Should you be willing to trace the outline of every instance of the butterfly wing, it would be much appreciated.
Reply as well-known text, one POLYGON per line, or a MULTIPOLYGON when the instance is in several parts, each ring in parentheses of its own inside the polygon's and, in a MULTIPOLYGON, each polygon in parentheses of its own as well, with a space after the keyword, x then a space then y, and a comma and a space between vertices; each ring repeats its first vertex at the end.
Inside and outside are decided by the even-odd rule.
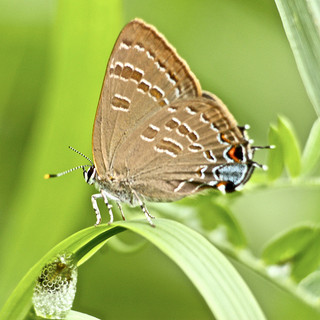
POLYGON ((95 119, 93 133, 93 157, 96 168, 101 179, 113 173, 113 168, 119 154, 118 149, 128 138, 134 132, 153 115, 177 99, 201 96, 201 88, 199 82, 190 70, 185 61, 178 56, 175 50, 155 28, 136 18, 124 27, 117 40, 109 60, 100 97, 95 119))
POLYGON ((137 128, 129 138, 118 150, 124 156, 117 163, 119 172, 127 172, 127 176, 131 186, 137 193, 147 199, 157 201, 169 201, 176 200, 192 193, 196 192, 205 187, 216 187, 226 179, 231 179, 233 187, 245 181, 246 175, 250 175, 252 153, 248 142, 239 128, 235 120, 226 107, 216 96, 210 96, 198 98, 178 100, 170 105, 162 109, 137 128))

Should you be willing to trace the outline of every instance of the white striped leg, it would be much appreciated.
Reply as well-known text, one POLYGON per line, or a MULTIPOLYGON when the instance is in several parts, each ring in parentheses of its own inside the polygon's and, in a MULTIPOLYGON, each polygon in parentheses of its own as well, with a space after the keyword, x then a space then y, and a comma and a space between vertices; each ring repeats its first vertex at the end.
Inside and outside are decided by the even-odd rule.
POLYGON ((152 219, 156 218, 150 214, 147 208, 143 202, 138 196, 136 192, 134 192, 135 195, 138 201, 141 208, 141 209, 145 215, 149 223, 152 227, 156 227, 155 226, 151 219, 152 219))
POLYGON ((149 223, 152 227, 156 227, 155 226, 151 219, 152 219, 156 218, 150 214, 147 208, 143 202, 141 200, 140 206, 146 217, 149 223))
POLYGON ((122 209, 121 203, 117 201, 118 202, 116 202, 121 214, 123 220, 126 220, 124 214, 123 210, 122 209))
POLYGON ((94 211, 95 211, 96 217, 96 221, 95 226, 99 225, 101 222, 101 215, 97 204, 97 200, 95 199, 102 198, 102 195, 100 194, 93 194, 91 197, 91 199, 94 211))
POLYGON ((113 223, 114 219, 112 210, 112 206, 113 205, 109 204, 106 192, 103 191, 105 190, 102 190, 100 191, 104 201, 108 209, 109 214, 110 218, 109 222, 107 223, 109 224, 113 223))

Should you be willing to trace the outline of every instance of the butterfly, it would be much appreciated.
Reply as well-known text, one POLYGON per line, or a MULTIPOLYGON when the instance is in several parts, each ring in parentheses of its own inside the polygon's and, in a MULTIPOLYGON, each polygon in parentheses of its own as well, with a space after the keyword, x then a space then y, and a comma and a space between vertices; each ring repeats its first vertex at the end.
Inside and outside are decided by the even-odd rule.
POLYGON ((108 63, 94 122, 92 141, 93 162, 77 150, 72 149, 90 161, 91 165, 80 166, 55 175, 47 175, 46 178, 59 176, 82 167, 85 180, 88 184, 93 184, 99 192, 91 197, 93 207, 96 214, 96 225, 100 224, 101 216, 97 203, 97 198, 102 198, 107 206, 110 217, 109 223, 113 223, 113 212, 109 200, 115 200, 124 219, 121 203, 128 203, 134 206, 140 206, 150 224, 154 226, 151 215, 145 205, 145 201, 167 202, 174 201, 208 188, 214 188, 224 192, 232 192, 241 188, 250 178, 255 168, 263 166, 253 161, 254 151, 259 148, 251 145, 246 133, 248 126, 239 127, 233 116, 224 104, 216 95, 202 90, 199 82, 186 63, 164 37, 152 26, 139 19, 134 19, 123 28, 115 44, 108 63))

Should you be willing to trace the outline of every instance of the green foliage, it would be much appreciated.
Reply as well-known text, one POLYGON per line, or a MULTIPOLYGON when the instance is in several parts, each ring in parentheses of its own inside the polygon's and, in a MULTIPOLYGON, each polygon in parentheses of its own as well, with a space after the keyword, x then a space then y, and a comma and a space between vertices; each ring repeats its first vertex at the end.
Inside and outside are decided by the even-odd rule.
POLYGON ((318 270, 310 274, 300 282, 298 288, 301 292, 303 294, 307 294, 307 298, 312 301, 313 301, 317 304, 319 303, 320 295, 320 271, 318 270))
POLYGON ((290 44, 306 89, 310 99, 319 117, 320 114, 320 30, 318 24, 320 17, 320 8, 317 0, 313 0, 309 1, 305 0, 275 0, 290 44))
MULTIPOLYGON (((77 312, 73 310, 71 310, 66 317, 65 320, 102 320, 84 313, 77 312)), ((26 317, 25 320, 40 320, 45 319, 41 317, 37 317, 34 311, 35 310, 31 310, 26 317)))
POLYGON ((302 173, 305 175, 312 173, 319 161, 320 157, 320 119, 318 118, 313 125, 308 139, 305 147, 303 151, 302 160, 302 173))
MULTIPOLYGON (((57 14, 49 2, 38 1, 37 9, 26 7, 0 10, 2 41, 6 59, 1 59, 1 89, 0 94, 2 139, 0 145, 4 155, 1 159, 2 166, 0 243, 3 259, 0 265, 0 304, 4 306, 0 314, 3 319, 32 319, 31 298, 33 284, 43 265, 63 249, 76 253, 80 268, 79 285, 74 307, 101 318, 161 319, 171 317, 189 319, 201 318, 234 319, 260 319, 265 314, 268 319, 318 319, 320 312, 319 239, 318 216, 320 121, 316 119, 304 93, 289 50, 285 47, 277 12, 270 2, 225 2, 208 0, 201 4, 193 1, 160 1, 125 0, 122 7, 120 1, 79 0, 76 5, 69 1, 58 1, 57 14), (62 171, 80 159, 64 150, 70 144, 89 154, 93 119, 108 56, 121 26, 136 15, 156 25, 168 38, 187 61, 205 88, 220 95, 241 123, 250 122, 255 140, 265 141, 265 130, 277 113, 289 115, 279 116, 277 124, 270 125, 268 142, 277 148, 267 151, 269 169, 266 173, 256 170, 252 179, 241 193, 226 195, 210 192, 183 200, 175 204, 148 205, 151 212, 157 216, 155 230, 145 223, 133 220, 134 210, 124 209, 129 221, 76 231, 94 222, 89 193, 76 174, 59 181, 44 181, 40 178, 47 170, 62 171), (309 135, 301 156, 298 137, 302 140, 309 135), (179 221, 188 226, 158 218, 162 216, 179 221), (145 244, 152 243, 165 254, 159 255, 157 249, 145 244), (177 271, 167 256, 181 268, 177 271), (281 277, 275 277, 273 270, 279 271, 281 277), (245 216, 255 207, 254 215, 245 216), (265 247, 260 258, 260 247, 265 247)), ((315 1, 293 1, 275 0, 307 91, 315 109, 319 114, 319 53, 319 33, 314 21, 319 21, 319 11, 315 1)), ((89 319, 93 317, 72 311, 67 319, 89 319)))
POLYGON ((0 313, 0 317, 8 319, 24 319, 31 304, 31 297, 35 279, 44 265, 59 253, 64 252, 75 255, 74 261, 80 265, 89 258, 111 237, 128 229, 143 236, 152 243, 175 262, 186 274, 201 294, 217 319, 265 319, 254 298, 241 278, 226 258, 201 235, 190 229, 173 221, 157 219, 155 223, 156 228, 151 228, 145 221, 139 222, 116 222, 112 226, 104 225, 83 230, 73 235, 55 247, 33 267, 20 283, 0 313))
POLYGON ((98 318, 90 316, 86 314, 78 312, 71 310, 71 311, 66 318, 66 320, 99 320, 98 318))
POLYGON ((289 261, 293 261, 295 257, 308 248, 313 241, 315 237, 315 231, 313 227, 309 226, 300 226, 286 232, 282 235, 277 237, 277 238, 267 245, 262 254, 262 259, 268 264, 281 264, 285 263, 289 261))
POLYGON ((284 152, 280 134, 278 129, 275 125, 270 125, 269 132, 269 144, 275 147, 275 149, 268 153, 268 177, 271 181, 275 180, 280 177, 283 171, 284 165, 283 154, 284 152))
POLYGON ((294 178, 300 174, 301 168, 301 157, 300 152, 299 145, 292 126, 290 122, 284 117, 278 117, 278 128, 282 146, 284 159, 284 163, 287 169, 290 176, 294 178))
POLYGON ((282 174, 285 167, 289 175, 291 178, 308 179, 303 177, 313 171, 317 166, 320 156, 319 146, 320 142, 320 124, 319 119, 316 120, 311 130, 302 156, 300 150, 299 143, 291 123, 288 118, 278 116, 278 126, 270 125, 269 134, 269 144, 275 146, 275 150, 271 151, 268 156, 268 168, 269 166, 268 178, 273 181, 279 178, 282 174))
POLYGON ((278 265, 289 264, 291 270, 290 274, 293 279, 298 282, 319 268, 320 264, 320 256, 319 252, 320 238, 320 229, 315 227, 307 226, 300 226, 286 232, 268 244, 268 246, 263 250, 262 258, 268 265, 278 265))

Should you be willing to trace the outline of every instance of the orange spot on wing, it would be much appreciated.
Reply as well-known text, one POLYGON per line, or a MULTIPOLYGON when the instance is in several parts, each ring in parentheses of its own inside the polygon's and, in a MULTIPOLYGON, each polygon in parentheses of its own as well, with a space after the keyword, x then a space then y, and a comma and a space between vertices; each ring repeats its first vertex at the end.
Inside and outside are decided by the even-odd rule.
POLYGON ((237 158, 236 154, 235 156, 236 148, 234 145, 228 152, 228 156, 233 160, 236 162, 240 162, 240 160, 241 159, 237 158))
POLYGON ((221 140, 227 143, 231 144, 231 141, 224 135, 226 134, 221 134, 221 140))
POLYGON ((228 182, 222 181, 221 181, 216 184, 216 188, 220 188, 219 187, 224 185, 225 187, 227 183, 228 182))

